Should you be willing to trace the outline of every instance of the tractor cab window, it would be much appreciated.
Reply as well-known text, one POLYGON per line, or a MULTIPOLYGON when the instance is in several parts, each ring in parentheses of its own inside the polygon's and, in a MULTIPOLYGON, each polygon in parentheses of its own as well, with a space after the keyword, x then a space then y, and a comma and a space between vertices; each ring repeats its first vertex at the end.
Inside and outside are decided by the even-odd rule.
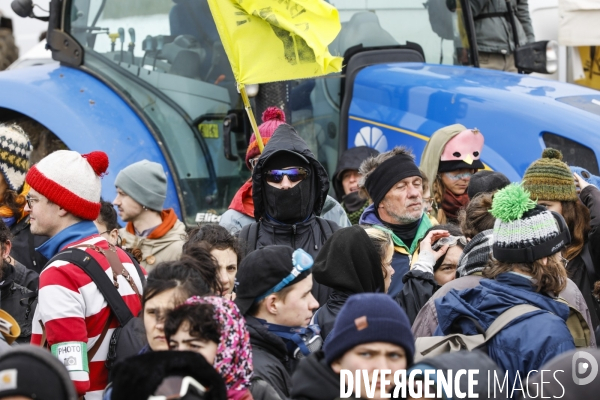
MULTIPOLYGON (((186 223, 191 225, 208 212, 219 215, 226 210, 239 187, 248 179, 250 173, 243 160, 251 131, 246 130, 225 135, 223 122, 229 111, 243 109, 230 66, 219 37, 206 0, 72 0, 67 3, 64 27, 84 48, 84 67, 112 85, 141 113, 149 120, 175 170, 182 212, 186 223)), ((459 0, 454 8, 451 1, 438 0, 367 0, 329 0, 339 11, 342 27, 340 34, 330 46, 330 53, 342 56, 348 48, 360 44, 366 47, 404 44, 407 40, 423 46, 427 63, 469 64, 467 36, 463 27, 459 0)), ((340 149, 347 147, 339 141, 346 134, 339 131, 341 74, 306 80, 261 84, 253 101, 255 114, 260 125, 260 115, 269 105, 283 106, 288 123, 293 125, 332 177, 335 170, 340 149)))

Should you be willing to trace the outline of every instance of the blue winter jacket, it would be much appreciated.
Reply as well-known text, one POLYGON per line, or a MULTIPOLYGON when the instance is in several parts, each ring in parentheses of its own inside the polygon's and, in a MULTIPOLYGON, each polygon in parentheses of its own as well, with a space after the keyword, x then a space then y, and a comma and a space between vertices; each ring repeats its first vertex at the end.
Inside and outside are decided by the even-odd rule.
MULTIPOLYGON (((537 293, 528 278, 514 273, 503 273, 493 279, 482 279, 478 287, 459 291, 453 289, 445 296, 435 300, 439 324, 434 336, 450 335, 453 322, 459 315, 465 315, 477 320, 483 329, 487 329, 498 316, 512 306, 523 304, 529 304, 541 309, 517 318, 510 323, 488 343, 488 354, 501 368, 508 371, 509 386, 511 390, 518 372, 523 383, 529 371, 538 369, 550 359, 564 352, 575 349, 574 342, 565 322, 569 315, 569 307, 544 294, 537 293)), ((464 318, 459 321, 462 333, 470 335, 477 334, 473 323, 464 318)), ((521 387, 518 381, 516 387, 521 387)))
MULTIPOLYGON (((392 261, 392 267, 395 271, 389 288, 387 294, 395 298, 401 292, 404 285, 402 277, 410 270, 410 264, 411 258, 418 247, 420 240, 424 237, 425 233, 432 225, 430 219, 424 215, 421 219, 421 221, 414 239, 410 248, 405 245, 401 239, 392 233, 395 250, 392 261)), ((378 218, 373 204, 371 204, 364 211, 359 220, 359 224, 376 225, 385 227, 385 224, 378 218)))

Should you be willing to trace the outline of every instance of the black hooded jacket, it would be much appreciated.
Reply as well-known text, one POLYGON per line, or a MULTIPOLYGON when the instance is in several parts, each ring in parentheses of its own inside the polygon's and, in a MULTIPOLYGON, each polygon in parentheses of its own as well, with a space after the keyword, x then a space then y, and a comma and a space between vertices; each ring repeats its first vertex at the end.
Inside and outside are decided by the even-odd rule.
POLYGON ((340 394, 340 380, 339 375, 335 373, 327 363, 323 351, 319 351, 300 361, 299 365, 292 377, 293 386, 292 395, 292 399, 297 400, 328 400, 337 399, 340 394))
POLYGON ((329 297, 326 303, 316 313, 316 321, 321 329, 321 335, 324 340, 331 331, 338 313, 350 295, 359 293, 378 292, 384 292, 385 286, 381 258, 364 229, 358 225, 338 230, 327 242, 317 258, 313 267, 313 277, 321 284, 333 289, 333 293, 329 297))
POLYGON ((345 194, 342 184, 342 172, 349 170, 358 170, 362 162, 367 158, 376 156, 380 153, 372 148, 364 146, 359 146, 346 150, 340 157, 332 182, 338 202, 342 202, 342 199, 345 194))
POLYGON ((266 327, 256 318, 248 315, 245 316, 247 326, 250 336, 250 340, 252 348, 252 355, 254 371, 255 376, 259 377, 271 385, 282 399, 289 399, 292 386, 291 374, 297 365, 297 361, 290 359, 287 353, 287 349, 283 339, 268 331, 266 327))
MULTIPOLYGON (((244 227, 240 233, 240 239, 246 242, 248 251, 252 251, 259 248, 270 245, 285 245, 303 249, 315 258, 330 235, 339 229, 336 223, 319 217, 329 189, 329 179, 326 171, 310 150, 307 145, 291 126, 282 123, 275 131, 260 157, 254 169, 252 178, 253 186, 254 215, 257 222, 244 227), (268 184, 263 180, 265 162, 274 154, 280 151, 286 151, 295 153, 307 159, 310 165, 313 185, 312 212, 304 221, 293 224, 279 223, 268 218, 264 198, 264 185, 268 184), (256 235, 251 234, 256 231, 256 235)), ((315 283, 312 292, 320 305, 325 303, 331 291, 315 283)))

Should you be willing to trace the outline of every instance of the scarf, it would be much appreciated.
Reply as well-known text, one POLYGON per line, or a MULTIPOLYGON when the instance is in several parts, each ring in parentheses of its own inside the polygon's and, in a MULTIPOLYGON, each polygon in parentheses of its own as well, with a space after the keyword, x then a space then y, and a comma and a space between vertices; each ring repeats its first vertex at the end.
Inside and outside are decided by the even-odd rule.
POLYGON ((466 191, 463 195, 456 196, 450 191, 446 189, 443 196, 442 203, 441 207, 445 213, 448 219, 456 221, 458 218, 458 214, 459 210, 468 204, 470 200, 466 191))
POLYGON ((251 384, 251 379, 253 372, 252 355, 249 332, 246 327, 246 323, 237 306, 232 301, 216 296, 209 296, 205 297, 193 296, 187 300, 184 304, 211 304, 214 308, 214 317, 219 323, 221 335, 217 350, 217 354, 213 366, 223 379, 227 389, 227 396, 229 400, 241 400, 246 396, 251 384))
MULTIPOLYGON (((161 211, 161 215, 162 223, 155 228, 147 237, 149 239, 157 239, 162 237, 171 230, 177 221, 177 216, 172 208, 165 210, 161 211)), ((132 222, 128 222, 126 229, 127 232, 133 235, 136 235, 134 226, 132 222)))
POLYGON ((237 211, 249 217, 254 218, 254 204, 252 194, 252 179, 246 181, 242 187, 238 190, 231 202, 229 209, 237 211))
POLYGON ((14 215, 13 210, 6 205, 0 206, 0 216, 7 227, 11 228, 15 223, 20 221, 24 217, 29 214, 24 210, 26 203, 26 197, 30 190, 30 186, 25 182, 22 192, 16 196, 15 201, 16 205, 19 207, 19 211, 17 215, 14 215))
POLYGON ((382 221, 384 225, 388 227, 396 236, 402 240, 406 247, 410 249, 419 229, 422 218, 416 221, 406 224, 393 224, 386 222, 382 221))
POLYGON ((493 241, 493 230, 491 229, 479 233, 468 242, 464 249, 459 259, 457 271, 457 277, 461 277, 471 275, 475 273, 483 271, 491 258, 493 241))

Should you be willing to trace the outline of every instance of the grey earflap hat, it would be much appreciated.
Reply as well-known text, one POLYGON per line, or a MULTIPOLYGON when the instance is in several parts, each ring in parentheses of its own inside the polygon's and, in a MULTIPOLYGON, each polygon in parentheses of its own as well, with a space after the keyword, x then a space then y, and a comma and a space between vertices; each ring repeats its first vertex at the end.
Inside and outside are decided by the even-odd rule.
POLYGON ((128 166, 119 172, 115 181, 115 186, 120 189, 137 202, 149 209, 157 211, 162 211, 166 197, 167 185, 167 178, 165 173, 161 164, 147 160, 143 160, 128 166))

